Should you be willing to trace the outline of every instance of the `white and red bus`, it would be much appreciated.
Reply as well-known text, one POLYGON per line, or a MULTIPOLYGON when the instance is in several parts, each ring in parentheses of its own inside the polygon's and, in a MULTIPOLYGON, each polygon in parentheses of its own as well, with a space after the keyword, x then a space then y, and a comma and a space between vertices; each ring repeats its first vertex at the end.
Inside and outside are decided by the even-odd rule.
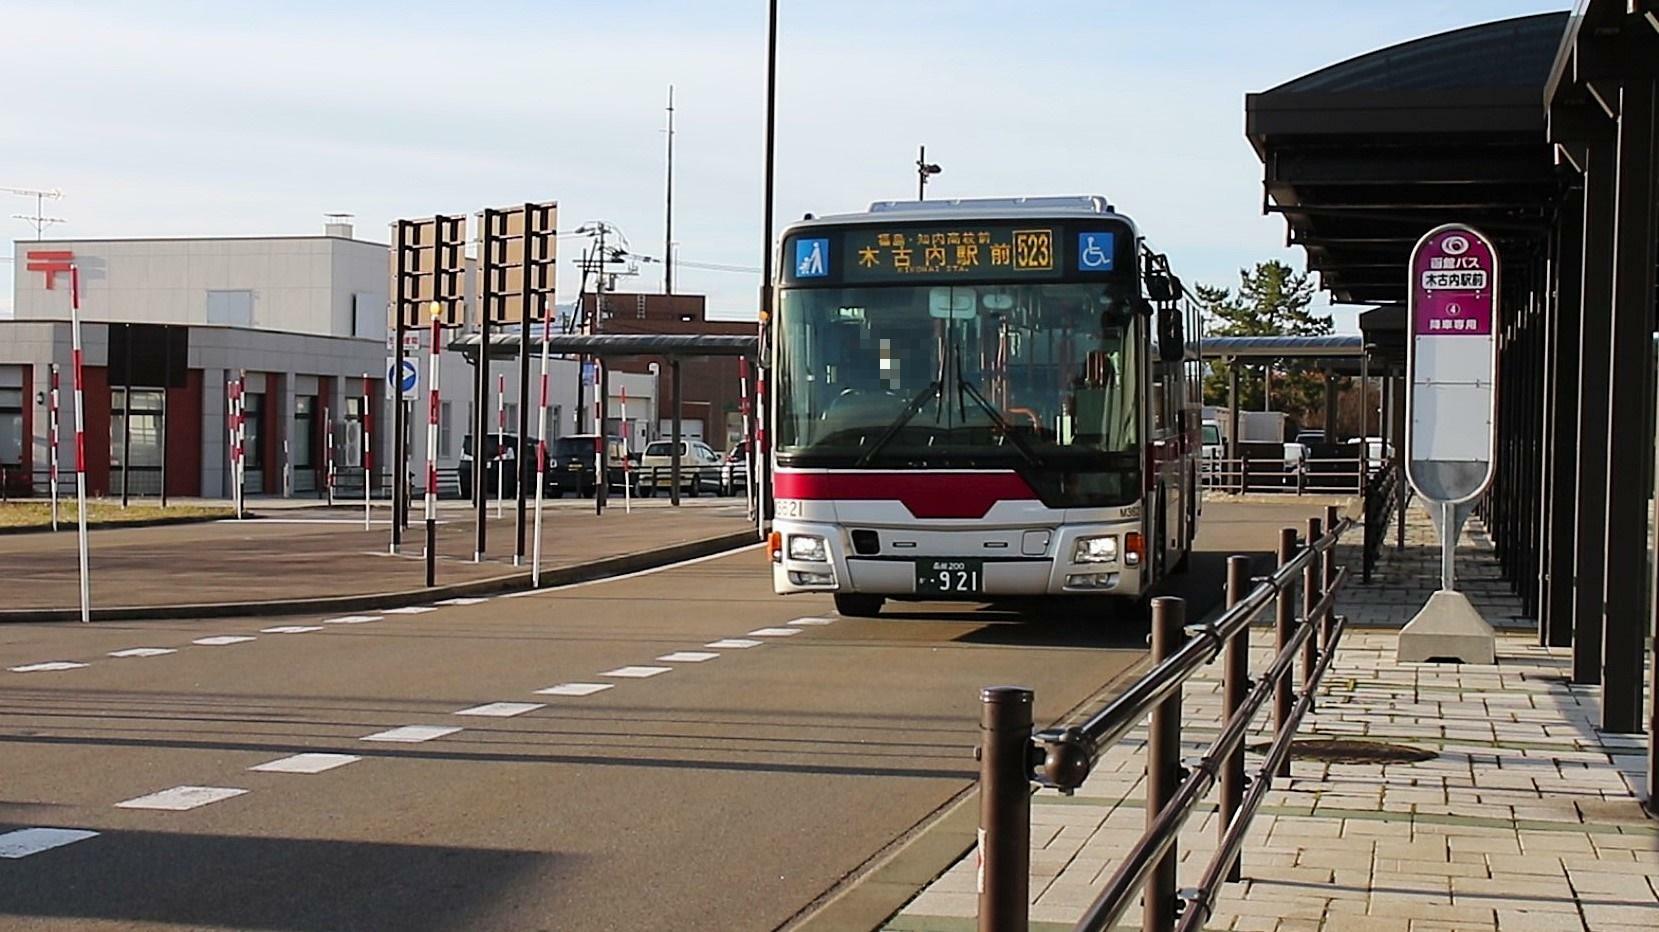
POLYGON ((776 516, 769 545, 778 593, 831 592, 842 614, 873 616, 889 598, 988 602, 1039 594, 1113 596, 1138 602, 1188 560, 1199 511, 1200 398, 1199 319, 1164 257, 1146 248, 1133 222, 1097 196, 876 203, 865 213, 804 219, 783 233, 776 313, 771 324, 776 516))

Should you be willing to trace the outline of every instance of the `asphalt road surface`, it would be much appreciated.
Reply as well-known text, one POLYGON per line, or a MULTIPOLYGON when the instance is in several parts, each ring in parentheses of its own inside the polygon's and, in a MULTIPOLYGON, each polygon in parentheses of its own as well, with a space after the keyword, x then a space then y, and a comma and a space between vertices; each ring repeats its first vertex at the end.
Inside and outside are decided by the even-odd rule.
MULTIPOLYGON (((1037 719, 1045 725, 1101 691, 1145 655, 1129 625, 1070 606, 1024 619, 924 604, 878 620, 839 619, 825 597, 773 597, 760 550, 753 549, 630 578, 366 620, 304 619, 0 626, 0 925, 6 928, 501 929, 775 929, 971 786, 979 686, 1019 682, 1037 689, 1037 719), (278 762, 281 768, 332 768, 309 774, 249 769, 278 762), (112 657, 144 647, 171 653, 112 657)), ((1299 523, 1313 505, 1212 505, 1200 553, 1178 587, 1200 617, 1218 603, 1226 552, 1264 549, 1279 525, 1299 523)))

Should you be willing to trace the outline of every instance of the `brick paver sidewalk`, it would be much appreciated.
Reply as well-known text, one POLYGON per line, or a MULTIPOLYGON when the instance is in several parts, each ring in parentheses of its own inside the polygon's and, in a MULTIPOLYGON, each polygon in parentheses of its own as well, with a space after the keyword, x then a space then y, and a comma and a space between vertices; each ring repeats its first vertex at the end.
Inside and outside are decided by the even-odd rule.
MULTIPOLYGON (((1395 663, 1396 632, 1351 629, 1327 678, 1317 712, 1303 722, 1302 737, 1357 737, 1435 752, 1433 759, 1410 764, 1294 763, 1292 779, 1277 782, 1252 827, 1243 855, 1243 882, 1228 885, 1207 928, 1269 932, 1375 930, 1659 930, 1659 823, 1646 817, 1634 793, 1645 767, 1643 736, 1599 733, 1598 688, 1568 685, 1569 652, 1535 646, 1527 634, 1503 634, 1496 667, 1395 663)), ((1142 737, 1138 732, 1109 750, 1074 798, 1043 790, 1033 798, 1032 929, 1070 929, 1145 826, 1142 737)), ((974 858, 970 852, 887 923, 891 932, 958 932, 972 929, 976 906, 974 858)), ((1196 758, 1217 732, 1220 665, 1212 665, 1187 684, 1183 755, 1196 758)), ((1196 812, 1180 839, 1180 884, 1194 883, 1215 849, 1217 815, 1212 804, 1196 812)), ((1342 606, 1349 614, 1379 613, 1371 591, 1355 588, 1342 606)), ((1468 563, 1492 559, 1478 528, 1470 534, 1468 563)), ((1264 668, 1269 652, 1258 628, 1252 670, 1264 668)), ((1250 745, 1266 742, 1267 714, 1250 745)), ((1138 929, 1138 908, 1126 917, 1138 929)))

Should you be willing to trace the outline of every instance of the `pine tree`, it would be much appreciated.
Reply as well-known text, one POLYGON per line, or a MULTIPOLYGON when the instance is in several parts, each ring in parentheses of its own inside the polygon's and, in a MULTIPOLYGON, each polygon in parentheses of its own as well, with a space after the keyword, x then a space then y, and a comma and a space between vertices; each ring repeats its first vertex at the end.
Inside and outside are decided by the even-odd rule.
MULTIPOLYGON (((1205 317, 1206 334, 1219 336, 1313 336, 1330 334, 1334 329, 1332 317, 1311 311, 1315 288, 1306 273, 1298 273, 1282 262, 1271 260, 1241 271, 1236 295, 1231 289, 1200 284, 1195 289, 1205 317)), ((1286 412, 1301 425, 1322 419, 1323 377, 1297 364, 1295 360, 1273 360, 1272 409, 1286 412)), ((1263 410, 1264 379, 1261 365, 1241 366, 1238 404, 1241 409, 1263 410)), ((1228 404, 1228 372, 1222 360, 1212 360, 1204 386, 1204 403, 1220 405, 1228 404)))

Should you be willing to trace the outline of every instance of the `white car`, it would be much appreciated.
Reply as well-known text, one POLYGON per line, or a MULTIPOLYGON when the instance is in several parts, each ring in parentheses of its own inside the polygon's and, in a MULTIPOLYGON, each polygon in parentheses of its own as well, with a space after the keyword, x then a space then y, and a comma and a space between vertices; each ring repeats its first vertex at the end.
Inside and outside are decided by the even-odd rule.
MULTIPOLYGON (((695 493, 705 490, 718 492, 720 487, 722 458, 710 447, 700 440, 681 440, 681 491, 695 493)), ((646 446, 638 463, 639 486, 647 495, 658 489, 669 490, 673 483, 671 473, 673 446, 672 441, 654 441, 646 446)))

